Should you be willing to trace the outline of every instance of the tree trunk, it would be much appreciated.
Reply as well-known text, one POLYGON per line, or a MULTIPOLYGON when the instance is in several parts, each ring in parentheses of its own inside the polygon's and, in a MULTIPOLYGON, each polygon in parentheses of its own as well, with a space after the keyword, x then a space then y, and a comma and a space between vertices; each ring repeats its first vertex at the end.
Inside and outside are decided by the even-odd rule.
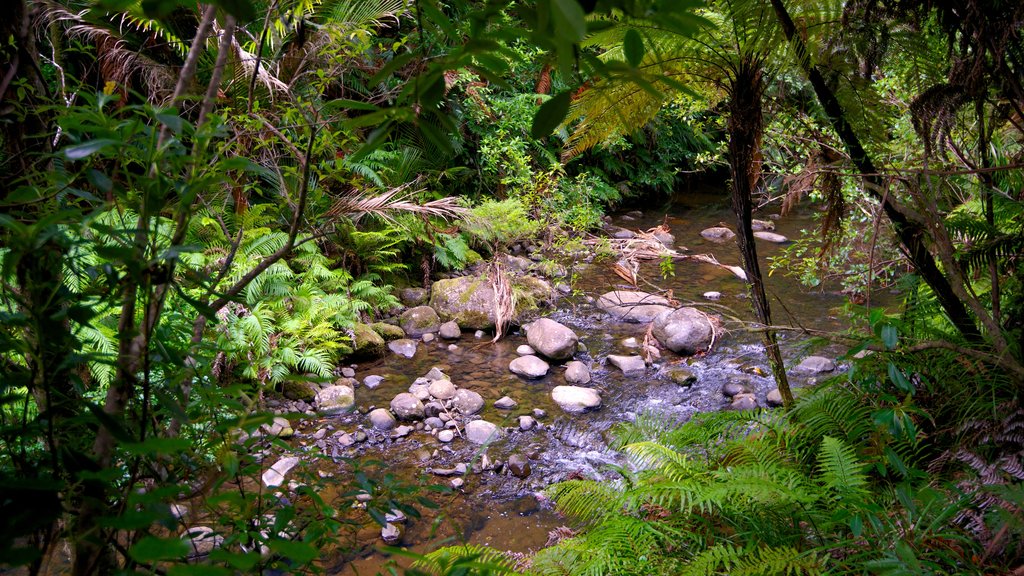
POLYGON ((774 379, 787 408, 793 406, 793 399, 775 332, 772 328, 771 314, 759 265, 752 227, 752 194, 760 178, 759 158, 763 126, 762 108, 763 90, 763 70, 755 57, 743 56, 730 86, 729 120, 727 124, 729 161, 732 185, 732 206, 736 218, 737 240, 749 286, 754 311, 758 321, 762 326, 762 339, 774 379))

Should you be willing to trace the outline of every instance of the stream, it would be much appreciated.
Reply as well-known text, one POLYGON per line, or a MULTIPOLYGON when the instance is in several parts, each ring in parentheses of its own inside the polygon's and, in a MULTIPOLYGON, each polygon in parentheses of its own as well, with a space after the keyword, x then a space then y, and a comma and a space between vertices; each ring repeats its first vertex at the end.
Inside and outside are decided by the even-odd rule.
MULTIPOLYGON (((299 451, 319 446, 324 456, 378 459, 397 477, 449 486, 458 477, 452 494, 431 496, 441 507, 423 511, 423 518, 406 520, 401 527, 400 545, 422 553, 444 544, 473 543, 515 553, 527 553, 545 546, 550 531, 569 522, 557 514, 539 493, 549 484, 572 477, 614 478, 614 467, 627 464, 620 454, 608 447, 609 431, 616 423, 633 420, 639 414, 654 413, 680 424, 698 412, 722 410, 731 402, 722 392, 724 383, 740 382, 756 395, 758 406, 766 406, 766 394, 775 388, 757 334, 737 328, 736 322, 727 321, 710 354, 686 359, 668 351, 640 377, 628 377, 604 360, 610 354, 637 355, 626 339, 643 340, 647 325, 621 323, 593 305, 594 299, 608 291, 633 289, 610 270, 609 262, 580 267, 570 292, 543 314, 574 330, 584 348, 573 358, 590 365, 593 379, 588 386, 600 390, 603 400, 600 410, 568 414, 552 400, 550 389, 565 382, 564 365, 553 361, 549 374, 541 379, 527 380, 510 372, 509 365, 527 339, 520 329, 491 345, 490 334, 479 338, 466 331, 459 340, 421 341, 412 359, 394 354, 354 366, 358 382, 373 374, 384 378, 374 390, 362 385, 355 389, 356 411, 347 415, 303 421, 290 442, 299 451), (372 429, 365 414, 375 407, 387 407, 393 397, 436 366, 458 387, 474 390, 486 401, 478 417, 504 428, 504 437, 484 448, 459 437, 447 444, 421 429, 399 439, 372 429), (529 462, 528 474, 512 475, 507 467, 481 471, 484 457, 492 463, 507 463, 513 454, 529 462), (369 439, 337 450, 322 440, 344 432, 355 434, 360 429, 369 439), (698 377, 692 386, 678 385, 665 375, 672 366, 684 366, 698 377), (469 472, 456 476, 438 476, 431 471, 450 469, 465 463, 469 472), (514 409, 499 410, 493 402, 506 395, 518 403, 514 409), (520 431, 518 416, 536 416, 537 427, 520 431)), ((676 248, 689 254, 713 254, 721 264, 740 265, 736 241, 716 242, 702 238, 700 230, 723 223, 734 229, 725 197, 689 193, 675 200, 669 211, 615 216, 613 225, 639 231, 665 223, 674 235, 676 248)), ((642 264, 640 291, 672 290, 675 300, 748 321, 753 319, 744 283, 727 270, 701 262, 677 261, 674 276, 662 278, 657 260, 642 264), (721 298, 711 303, 701 295, 709 291, 721 292, 721 298)), ((796 280, 777 273, 765 280, 776 323, 825 330, 841 330, 840 308, 846 300, 840 293, 807 289, 796 280)), ((369 522, 341 544, 349 552, 335 555, 324 565, 329 574, 375 574, 392 560, 375 548, 382 544, 380 526, 369 522)), ((776 220, 776 232, 792 239, 815 227, 810 213, 803 213, 776 220)), ((803 335, 783 333, 779 336, 788 368, 807 355, 803 335)), ((331 501, 330 479, 345 474, 334 458, 321 458, 318 466, 329 490, 322 496, 331 501)), ((784 245, 757 240, 763 273, 768 274, 767 258, 779 253, 784 245)), ((815 375, 793 374, 791 382, 795 388, 813 383, 815 375)), ((843 349, 814 350, 819 355, 836 358, 843 349)))

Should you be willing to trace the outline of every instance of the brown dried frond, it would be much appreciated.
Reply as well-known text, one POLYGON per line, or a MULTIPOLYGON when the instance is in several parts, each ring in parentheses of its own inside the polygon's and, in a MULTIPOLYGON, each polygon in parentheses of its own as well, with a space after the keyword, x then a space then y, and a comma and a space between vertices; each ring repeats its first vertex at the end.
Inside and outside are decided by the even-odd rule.
POLYGON ((515 294, 508 276, 497 259, 492 262, 489 275, 491 280, 492 288, 495 294, 495 335, 491 342, 496 342, 504 335, 514 316, 515 306, 515 294))
MULTIPOLYGON (((552 83, 551 74, 552 67, 550 63, 545 65, 540 73, 538 80, 535 86, 534 92, 537 94, 547 94, 550 92, 552 83)), ((538 98, 537 103, 539 106, 542 102, 542 99, 538 98)))
POLYGON ((948 83, 940 83, 926 90, 913 100, 910 106, 911 116, 914 128, 920 138, 924 141, 926 154, 930 154, 935 151, 945 149, 941 144, 950 134, 956 123, 957 111, 970 100, 970 95, 965 86, 948 83))
POLYGON ((566 526, 560 526, 548 532, 548 538, 545 547, 554 546, 563 540, 575 537, 578 533, 574 530, 566 526))
POLYGON ((412 201, 412 197, 419 191, 411 189, 413 183, 408 183, 376 196, 365 197, 360 190, 353 188, 347 193, 335 199, 330 209, 322 215, 328 218, 343 216, 356 220, 365 215, 372 214, 393 222, 392 213, 398 211, 408 212, 447 219, 459 217, 468 213, 468 209, 459 205, 457 198, 448 197, 423 203, 412 201))

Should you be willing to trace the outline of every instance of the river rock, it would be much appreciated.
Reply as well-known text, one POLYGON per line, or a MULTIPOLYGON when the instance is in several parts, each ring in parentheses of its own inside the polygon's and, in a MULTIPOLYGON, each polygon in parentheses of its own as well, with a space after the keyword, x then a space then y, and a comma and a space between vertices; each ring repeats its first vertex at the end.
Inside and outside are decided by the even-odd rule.
POLYGON ((427 343, 433 342, 436 338, 435 334, 433 333, 426 333, 428 334, 423 334, 421 337, 422 342, 427 343))
POLYGON ((600 296, 595 303, 597 307, 621 321, 633 323, 649 323, 660 314, 671 309, 666 298, 640 291, 629 291, 619 290, 606 293, 600 296))
POLYGON ((529 345, 524 344, 517 347, 516 352, 518 356, 535 355, 536 351, 529 345))
POLYGON ((582 412, 589 409, 594 409, 600 407, 601 403, 601 397, 598 391, 592 388, 588 388, 575 386, 557 386, 551 391, 552 399, 564 410, 571 413, 582 412))
POLYGON ((784 405, 783 398, 778 388, 775 388, 768 392, 766 396, 766 403, 770 406, 775 407, 779 407, 784 405))
POLYGON ((540 318, 529 325, 527 336, 529 345, 540 354, 550 359, 559 360, 569 359, 575 354, 578 341, 578 337, 573 330, 556 321, 546 318, 540 318))
POLYGON ((652 235, 668 249, 672 249, 674 245, 675 241, 675 237, 671 234, 667 232, 661 231, 657 231, 652 235))
POLYGON ((319 412, 323 414, 339 414, 347 412, 353 409, 354 405, 354 392, 351 387, 342 385, 332 385, 318 391, 316 395, 316 404, 319 412))
POLYGON ((405 332, 398 326, 382 322, 378 322, 370 325, 373 330, 387 342, 405 338, 405 332))
POLYGON ((463 487, 466 481, 462 478, 456 477, 458 478, 454 478, 449 482, 452 488, 457 490, 463 487))
POLYGON ((518 418, 519 428, 522 431, 528 431, 532 429, 537 425, 536 420, 531 416, 527 415, 523 415, 518 418))
POLYGON ((549 369, 549 365, 538 357, 530 355, 531 356, 522 356, 515 359, 510 362, 509 367, 510 371, 518 375, 531 379, 543 378, 547 373, 549 369))
POLYGON ((519 256, 509 255, 503 255, 500 259, 502 263, 506 265, 506 267, 520 274, 525 273, 534 264, 531 260, 519 256))
POLYGON ((440 430, 437 435, 438 440, 444 443, 449 443, 453 441, 455 437, 455 432, 452 430, 440 430))
POLYGON ((402 532, 398 525, 388 522, 381 530, 381 538, 387 545, 397 545, 401 540, 402 536, 402 532))
POLYGON ((523 454, 516 453, 509 456, 507 464, 510 472, 517 478, 527 478, 531 473, 531 468, 528 459, 523 454))
POLYGON ((415 287, 403 288, 399 293, 399 298, 403 305, 411 308, 422 305, 426 302, 429 297, 429 291, 423 288, 415 287))
POLYGON ((720 242, 727 241, 735 237, 735 233, 729 228, 722 226, 715 227, 711 227, 701 231, 701 236, 709 240, 718 241, 720 242))
POLYGON ((752 233, 754 237, 768 242, 777 243, 785 243, 789 241, 787 237, 773 232, 763 231, 756 231, 752 233))
POLYGON ((441 429, 445 427, 445 423, 439 418, 435 416, 436 417, 428 417, 424 420, 424 424, 427 429, 441 429))
POLYGON ((417 341, 405 338, 395 340, 388 343, 388 348, 394 353, 407 358, 411 358, 415 355, 417 348, 417 341))
POLYGON ((742 382, 730 381, 723 385, 722 390, 723 395, 731 398, 741 394, 750 393, 748 386, 742 382))
POLYGON ((188 561, 195 561, 203 559, 210 554, 213 550, 222 546, 224 540, 223 536, 217 534, 214 529, 206 526, 193 526, 182 532, 181 539, 186 541, 189 551, 187 557, 188 561))
POLYGON ((286 474, 298 464, 300 460, 299 457, 289 456, 280 459, 267 470, 263 473, 262 478, 264 485, 270 488, 279 486, 283 483, 286 474))
POLYGON ((819 356, 810 356, 806 358, 792 370, 795 372, 809 373, 814 374, 832 372, 836 369, 836 365, 832 359, 819 356))
POLYGON ((573 385, 586 384, 591 381, 591 372, 587 365, 580 361, 572 361, 566 364, 565 379, 567 383, 573 385))
MULTIPOLYGON (((482 276, 466 276, 435 281, 431 290, 430 305, 445 321, 455 321, 462 329, 475 330, 489 330, 495 327, 495 295, 490 278, 482 276)), ((511 284, 517 295, 513 319, 518 321, 525 315, 534 311, 537 303, 550 297, 551 287, 547 282, 530 276, 522 276, 511 279, 511 284)))
POLYGON ((390 406, 392 411, 398 419, 409 420, 418 420, 424 418, 424 408, 422 403, 417 397, 410 393, 400 393, 391 401, 390 406))
POLYGON ((607 225, 604 229, 612 238, 619 239, 631 239, 636 236, 635 232, 628 229, 612 225, 607 225))
POLYGON ((753 410, 758 407, 756 398, 753 394, 747 393, 739 394, 733 397, 732 402, 729 407, 729 409, 738 411, 745 410, 753 410))
POLYGON ((448 400, 455 397, 456 391, 456 387, 450 380, 444 379, 432 381, 428 388, 429 395, 440 400, 448 400))
POLYGON ((294 435, 294 430, 288 419, 277 415, 269 424, 263 424, 261 427, 262 432, 273 437, 284 438, 288 438, 294 435))
POLYGON ((690 370, 686 368, 677 367, 668 370, 666 374, 671 381, 681 386, 690 386, 697 382, 697 376, 690 370))
POLYGON ((417 429, 412 426, 406 425, 402 425, 394 429, 391 434, 391 438, 394 439, 403 438, 409 435, 417 429))
POLYGON ((775 229, 775 223, 769 220, 752 219, 751 223, 751 227, 752 231, 756 232, 763 231, 771 231, 775 229))
POLYGON ((484 401, 481 395, 471 390, 464 389, 460 389, 456 391, 453 403, 456 409, 464 415, 472 415, 477 413, 484 408, 484 401))
POLYGON ((385 431, 390 430, 396 426, 397 422, 393 414, 387 408, 378 408, 371 411, 368 416, 370 422, 374 429, 385 431))
POLYGON ((385 355, 386 351, 385 339, 375 331, 371 326, 361 323, 356 323, 352 328, 352 335, 353 341, 352 346, 353 350, 349 357, 351 360, 358 361, 379 358, 385 355))
POLYGON ((421 402, 426 402, 430 400, 429 386, 424 383, 413 383, 409 388, 408 392, 421 402))
POLYGON ((430 418, 437 417, 441 414, 445 412, 443 404, 437 401, 432 401, 424 404, 424 413, 426 418, 430 418))
POLYGON ((609 355, 607 358, 610 363, 620 369, 624 375, 631 377, 642 376, 646 371, 646 365, 642 357, 638 356, 609 355))
POLYGON ((436 311, 429 306, 418 306, 405 311, 401 316, 399 324, 409 337, 416 338, 420 337, 425 334, 439 332, 441 321, 436 311))
POLYGON ((363 381, 363 385, 369 389, 375 389, 380 386, 384 379, 384 376, 374 375, 370 375, 365 377, 363 381))
POLYGON ((429 381, 442 380, 451 380, 441 369, 434 365, 422 378, 429 381))
POLYGON ((703 297, 708 300, 716 301, 722 299, 722 293, 717 291, 710 291, 703 293, 703 297))
POLYGON ((439 333, 442 338, 450 340, 454 340, 461 337, 461 330, 458 324, 453 321, 449 321, 442 324, 440 327, 439 333))
POLYGON ((355 369, 349 366, 341 367, 341 376, 345 378, 354 378, 356 374, 355 369))
POLYGON ((713 336, 713 328, 710 320, 701 312, 694 308, 684 307, 674 310, 666 311, 658 315, 653 321, 653 334, 662 345, 679 354, 687 355, 706 350, 711 344, 713 336))
POLYGON ((482 445, 498 439, 501 435, 501 431, 499 427, 492 423, 482 420, 475 420, 465 424, 465 436, 471 442, 482 445))
POLYGON ((319 388, 314 383, 306 381, 301 381, 285 380, 281 385, 281 391, 283 396, 288 399, 293 401, 302 400, 308 402, 314 400, 316 392, 319 388))
POLYGON ((494 407, 501 410, 510 410, 514 409, 519 405, 516 401, 511 398, 507 396, 504 396, 498 400, 494 402, 494 407))

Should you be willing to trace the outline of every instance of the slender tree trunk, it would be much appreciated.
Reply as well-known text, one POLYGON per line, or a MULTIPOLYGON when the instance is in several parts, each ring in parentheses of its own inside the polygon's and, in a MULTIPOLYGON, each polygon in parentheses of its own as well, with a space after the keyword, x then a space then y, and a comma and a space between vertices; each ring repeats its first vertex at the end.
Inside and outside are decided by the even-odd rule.
POLYGON ((772 327, 771 313, 759 265, 752 227, 752 195, 760 176, 759 158, 763 128, 762 105, 764 85, 763 70, 755 57, 744 56, 736 70, 736 75, 730 87, 730 111, 727 126, 729 160, 732 184, 732 206, 736 218, 737 240, 749 286, 754 311, 758 321, 762 326, 762 339, 774 379, 787 408, 794 404, 776 334, 772 327))

